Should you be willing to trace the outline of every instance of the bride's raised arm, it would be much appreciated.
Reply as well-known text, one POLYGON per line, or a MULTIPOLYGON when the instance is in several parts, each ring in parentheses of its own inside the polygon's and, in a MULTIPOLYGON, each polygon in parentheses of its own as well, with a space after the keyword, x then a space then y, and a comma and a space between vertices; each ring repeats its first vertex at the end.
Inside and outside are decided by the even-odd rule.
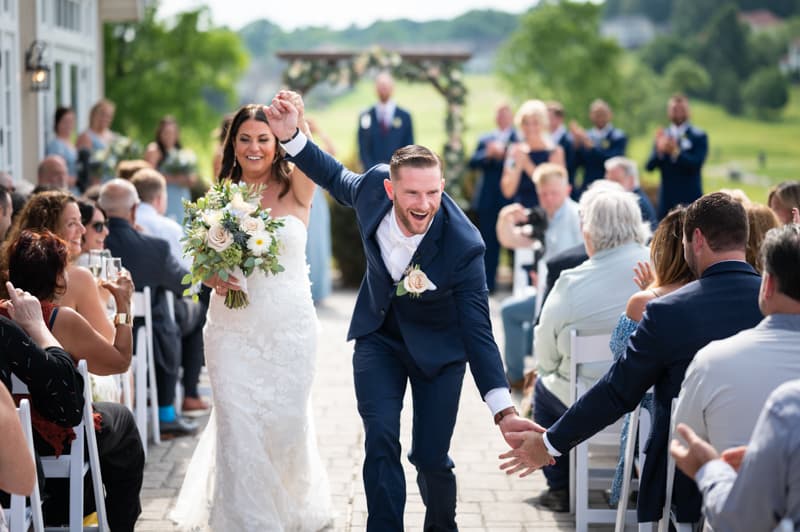
MULTIPOLYGON (((315 190, 316 184, 310 179, 298 167, 294 166, 291 173, 291 190, 297 201, 305 207, 309 207, 311 203, 315 190)), ((288 90, 281 90, 276 97, 276 98, 286 101, 296 108, 298 112, 297 123, 300 130, 310 139, 312 138, 311 132, 309 126, 304 117, 304 103, 301 96, 296 92, 288 90)))

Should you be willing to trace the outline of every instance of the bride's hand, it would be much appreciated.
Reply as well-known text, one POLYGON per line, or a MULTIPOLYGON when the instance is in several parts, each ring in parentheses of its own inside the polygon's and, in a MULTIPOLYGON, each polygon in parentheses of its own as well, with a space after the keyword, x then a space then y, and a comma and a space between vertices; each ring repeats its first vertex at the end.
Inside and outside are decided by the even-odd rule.
POLYGON ((229 290, 239 290, 241 289, 238 278, 232 275, 228 275, 228 280, 226 281, 221 279, 218 275, 214 275, 205 281, 204 284, 215 290, 218 295, 222 296, 226 295, 229 290))

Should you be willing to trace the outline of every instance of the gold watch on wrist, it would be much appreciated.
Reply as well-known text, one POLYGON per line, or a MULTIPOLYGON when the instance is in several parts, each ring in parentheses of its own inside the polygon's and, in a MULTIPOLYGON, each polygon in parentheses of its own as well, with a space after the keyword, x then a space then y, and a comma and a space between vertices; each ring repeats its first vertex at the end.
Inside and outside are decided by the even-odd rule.
POLYGON ((113 323, 116 327, 116 325, 122 325, 133 326, 133 315, 130 313, 117 313, 113 319, 113 323))

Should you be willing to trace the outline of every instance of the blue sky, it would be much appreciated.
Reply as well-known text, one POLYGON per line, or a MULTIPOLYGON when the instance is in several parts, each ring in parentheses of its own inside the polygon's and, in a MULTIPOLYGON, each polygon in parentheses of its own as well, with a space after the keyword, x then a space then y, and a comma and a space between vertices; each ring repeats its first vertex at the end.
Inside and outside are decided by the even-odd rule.
POLYGON ((287 30, 305 26, 327 26, 337 29, 345 28, 353 24, 364 27, 377 20, 404 18, 420 21, 451 18, 470 10, 490 8, 518 13, 524 11, 536 2, 532 0, 387 0, 377 1, 351 0, 291 0, 282 8, 282 2, 258 2, 251 0, 161 0, 159 12, 163 18, 205 4, 210 7, 214 23, 238 29, 254 20, 265 18, 287 30))

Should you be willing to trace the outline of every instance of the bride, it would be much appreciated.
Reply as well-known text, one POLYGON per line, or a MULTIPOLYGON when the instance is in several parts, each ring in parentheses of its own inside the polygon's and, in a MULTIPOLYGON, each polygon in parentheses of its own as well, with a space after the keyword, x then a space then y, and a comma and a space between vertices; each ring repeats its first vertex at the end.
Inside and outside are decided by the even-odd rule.
POLYGON ((315 184, 289 163, 268 125, 262 105, 245 105, 234 115, 224 147, 220 178, 264 187, 260 205, 285 222, 278 232, 281 242, 280 263, 286 270, 271 277, 256 270, 248 279, 238 281, 248 292, 250 303, 245 309, 229 309, 223 304, 227 290, 239 287, 232 277, 227 283, 215 277, 207 282, 214 289, 204 330, 206 363, 213 391, 214 409, 191 460, 172 518, 183 530, 316 532, 332 525, 332 508, 327 477, 319 456, 310 403, 310 391, 314 375, 317 328, 305 258, 306 228, 315 184))

